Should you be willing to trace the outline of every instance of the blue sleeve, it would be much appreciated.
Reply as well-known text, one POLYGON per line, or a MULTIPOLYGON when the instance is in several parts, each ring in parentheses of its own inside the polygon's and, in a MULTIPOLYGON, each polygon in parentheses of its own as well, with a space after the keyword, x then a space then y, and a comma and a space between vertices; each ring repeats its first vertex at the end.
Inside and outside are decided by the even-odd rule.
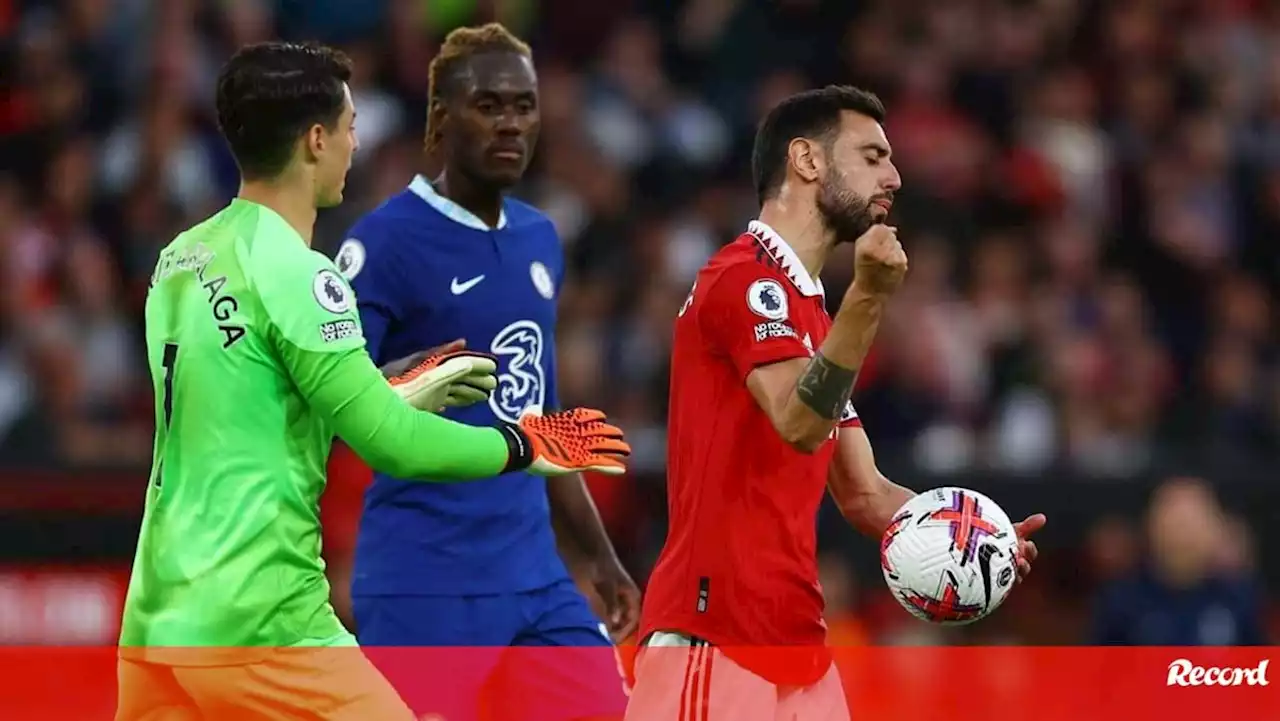
POLYGON ((389 328, 402 319, 405 308, 404 281, 395 258, 391 230, 365 216, 352 227, 335 257, 339 270, 346 276, 354 291, 366 341, 366 349, 377 365, 391 360, 383 357, 383 343, 389 328))
POLYGON ((547 387, 543 413, 550 413, 560 410, 558 394, 557 371, 557 344, 553 343, 547 350, 546 367, 547 387))
MULTIPOLYGON (((558 396, 558 380, 557 376, 558 342, 550 345, 547 351, 546 369, 547 387, 544 412, 552 412, 560 410, 560 402, 558 396)), ((558 305, 565 278, 565 262, 563 248, 558 234, 553 229, 552 236, 554 241, 553 258, 554 262, 551 267, 555 270, 555 301, 556 309, 553 313, 552 330, 558 329, 558 305)))

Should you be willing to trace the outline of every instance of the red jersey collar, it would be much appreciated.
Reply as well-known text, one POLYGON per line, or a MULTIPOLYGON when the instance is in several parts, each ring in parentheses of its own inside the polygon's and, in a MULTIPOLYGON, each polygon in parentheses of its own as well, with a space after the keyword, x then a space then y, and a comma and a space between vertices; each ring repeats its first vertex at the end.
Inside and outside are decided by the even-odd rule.
POLYGON ((816 279, 811 276, 791 246, 769 225, 759 220, 752 220, 748 226, 748 231, 770 254, 800 293, 805 296, 826 296, 820 279, 816 279))

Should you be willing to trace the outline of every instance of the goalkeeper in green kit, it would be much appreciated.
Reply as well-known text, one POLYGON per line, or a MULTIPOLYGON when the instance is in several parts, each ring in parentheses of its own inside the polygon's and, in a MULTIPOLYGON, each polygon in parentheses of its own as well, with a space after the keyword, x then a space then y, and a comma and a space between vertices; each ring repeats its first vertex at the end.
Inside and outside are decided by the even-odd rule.
POLYGON ((327 258, 309 247, 317 208, 339 204, 356 142, 347 58, 325 47, 270 43, 243 48, 217 78, 218 122, 243 176, 239 195, 225 209, 179 236, 160 254, 146 302, 146 340, 156 402, 156 440, 142 526, 122 623, 117 719, 190 718, 411 719, 408 708, 365 659, 331 607, 321 554, 318 509, 332 437, 337 434, 374 468, 400 478, 486 478, 517 468, 549 476, 586 470, 622 474, 629 447, 599 411, 576 409, 490 429, 461 425, 432 414, 443 406, 476 402, 493 386, 491 358, 452 348, 379 370, 367 355, 352 291, 327 258))

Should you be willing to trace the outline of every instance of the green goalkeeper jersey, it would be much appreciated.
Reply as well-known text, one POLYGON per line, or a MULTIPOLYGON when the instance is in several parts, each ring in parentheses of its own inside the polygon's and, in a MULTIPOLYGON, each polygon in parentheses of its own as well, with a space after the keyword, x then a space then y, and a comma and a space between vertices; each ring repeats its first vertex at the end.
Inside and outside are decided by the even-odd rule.
MULTIPOLYGON (((156 402, 156 438, 144 514, 122 625, 121 647, 165 647, 240 648, 232 656, 253 661, 249 648, 353 643, 331 607, 322 557, 318 508, 332 436, 336 432, 370 463, 406 477, 486 477, 501 472, 509 453, 499 430, 462 426, 411 408, 394 393, 367 355, 351 289, 325 256, 312 250, 284 219, 264 206, 237 198, 224 210, 178 237, 160 254, 146 302, 146 343, 156 402)), ((202 653, 197 662, 227 662, 202 653)))

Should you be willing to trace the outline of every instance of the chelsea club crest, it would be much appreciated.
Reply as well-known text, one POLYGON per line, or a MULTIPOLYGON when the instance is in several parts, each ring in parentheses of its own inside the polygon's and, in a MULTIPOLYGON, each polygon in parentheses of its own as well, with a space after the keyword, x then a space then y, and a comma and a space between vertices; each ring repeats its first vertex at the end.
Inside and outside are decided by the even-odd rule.
POLYGON ((554 297, 555 291, 554 283, 548 270, 544 264, 535 260, 530 267, 531 280, 539 294, 546 299, 550 300, 554 297))

